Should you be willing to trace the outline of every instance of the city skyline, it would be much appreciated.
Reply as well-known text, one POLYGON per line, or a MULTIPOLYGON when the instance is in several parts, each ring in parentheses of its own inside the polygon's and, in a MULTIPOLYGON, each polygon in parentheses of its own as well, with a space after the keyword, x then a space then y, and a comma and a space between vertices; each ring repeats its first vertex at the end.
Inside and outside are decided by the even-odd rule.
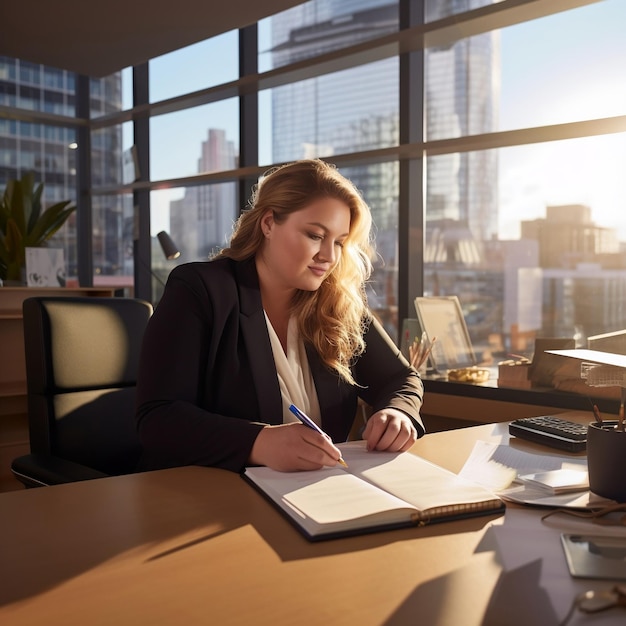
MULTIPOLYGON (((625 233, 623 169, 626 133, 614 134, 600 118, 620 115, 626 101, 626 87, 610 79, 618 73, 626 48, 615 22, 626 15, 626 2, 608 1, 425 49, 423 106, 415 104, 415 115, 424 115, 427 145, 457 144, 456 152, 428 155, 425 165, 425 213, 407 233, 398 231, 421 202, 407 206, 400 194, 404 171, 395 161, 371 162, 367 159, 340 170, 357 185, 372 208, 377 255, 368 289, 370 307, 393 336, 399 328, 399 307, 405 316, 406 289, 430 296, 457 294, 475 341, 489 351, 492 345, 529 346, 538 332, 581 336, 624 326, 626 319, 620 294, 626 293, 624 250, 625 233), (467 140, 478 135, 475 145, 490 145, 490 134, 500 132, 505 139, 510 131, 511 148, 466 151, 467 140), (400 247, 407 244, 409 267, 422 269, 421 281, 402 275, 400 247), (585 138, 529 144, 541 137, 579 135, 585 138), (554 206, 559 220, 543 224, 554 206), (571 133, 567 125, 582 121, 571 133), (606 134, 594 137, 596 127, 606 134)), ((259 93, 259 119, 249 121, 260 134, 261 167, 305 157, 359 153, 408 144, 400 135, 400 57, 392 56, 368 64, 292 81, 259 93)), ((250 198, 238 198, 236 181, 175 188, 163 182, 238 169, 239 98, 234 98, 149 117, 150 171, 140 173, 152 186, 152 236, 164 229, 172 234, 181 251, 180 263, 205 259, 227 242, 236 215, 250 198)), ((93 226, 91 232, 93 280, 132 284, 136 261, 137 213, 126 185, 136 179, 132 120, 92 131, 93 226), (121 185, 119 194, 101 193, 104 183, 121 185)), ((381 0, 316 0, 260 23, 260 51, 266 71, 397 30, 397 5, 381 0)), ((238 32, 232 32, 150 62, 148 103, 159 109, 171 98, 197 103, 197 90, 237 79, 238 32), (224 59, 215 73, 211 59, 224 59)), ((18 175, 33 162, 47 181, 75 174, 70 167, 60 173, 54 155, 66 156, 71 138, 61 137, 54 126, 3 120, 7 143, 5 175, 18 175), (30 140, 40 136, 52 142, 50 150, 30 140)), ((75 75, 2 57, 3 104, 45 111, 59 109, 59 92, 67 92, 66 107, 71 107, 75 75)), ((130 108, 131 68, 91 84, 93 93, 116 96, 91 107, 92 118, 130 108)), ((173 265, 162 258, 155 237, 152 241, 152 270, 166 277, 173 265)), ((461 0, 432 7, 466 11, 488 0, 461 0)), ((67 184, 58 192, 75 193, 67 184)), ((69 223, 71 238, 79 229, 69 223)))
MULTIPOLYGON (((626 21, 626 6, 614 0, 606 0, 600 14, 594 5, 501 30, 502 77, 500 119, 500 130, 553 122, 566 106, 572 120, 621 114, 626 100, 626 85, 614 80, 611 71, 617 59, 626 57, 626 44, 618 26, 626 21), (581 48, 579 34, 594 18, 603 44, 589 59, 590 46, 581 48), (580 85, 583 81, 591 85, 586 97, 580 98, 580 85), (551 65, 545 61, 551 53, 556 58, 551 65), (535 93, 543 94, 540 103, 535 100, 535 93), (553 21, 558 18, 558 32, 553 21)), ((620 170, 626 159, 626 135, 620 134, 580 140, 500 149, 499 153, 498 236, 502 239, 519 239, 521 220, 545 217, 546 206, 558 204, 586 204, 591 208, 593 221, 599 225, 617 229, 620 241, 626 241, 626 224, 621 218, 626 204, 626 184, 620 170), (572 142, 581 145, 580 150, 571 150, 572 142), (538 150, 545 155, 538 161, 538 150)), ((238 144, 237 107, 223 106, 229 111, 210 109, 211 124, 203 126, 202 111, 188 113, 183 128, 178 127, 179 138, 195 134, 195 147, 192 139, 176 153, 176 163, 153 154, 155 179, 189 175, 195 172, 190 164, 198 158, 202 136, 211 128, 224 129, 228 140, 238 144)), ((153 234, 168 227, 168 200, 182 197, 182 189, 154 193, 153 234)), ((268 92, 260 94, 260 109, 266 110, 260 143, 260 163, 271 164, 271 128, 268 92)), ((155 60, 160 80, 167 84, 168 66, 176 67, 176 79, 182 91, 186 82, 198 79, 186 76, 173 54, 155 60)), ((270 50, 268 22, 259 22, 259 50, 270 50)), ((221 66, 220 74, 230 76, 232 71, 221 66)), ((196 44, 196 50, 219 42, 196 44)), ((226 34, 222 45, 233 45, 226 34)), ((194 63, 185 65, 193 72, 194 63)))

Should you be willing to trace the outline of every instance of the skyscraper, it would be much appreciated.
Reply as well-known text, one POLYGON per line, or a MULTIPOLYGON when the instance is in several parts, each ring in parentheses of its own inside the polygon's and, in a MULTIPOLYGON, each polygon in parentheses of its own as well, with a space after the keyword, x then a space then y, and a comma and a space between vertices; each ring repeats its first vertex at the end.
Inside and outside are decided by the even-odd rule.
MULTIPOLYGON (((391 58, 275 88, 272 93, 273 131, 273 160, 279 162, 311 156, 323 157, 397 145, 399 138, 399 57, 391 58)), ((496 129, 497 89, 499 82, 499 48, 496 34, 488 33, 459 41, 448 47, 427 49, 425 53, 425 91, 426 135, 428 139, 489 132, 496 129)), ((273 65, 279 66, 396 31, 399 25, 397 3, 381 0, 313 0, 271 18, 273 65)), ((489 241, 497 232, 497 156, 492 153, 465 153, 429 159, 427 167, 426 210, 427 223, 455 224, 455 228, 464 228, 476 242, 489 241)), ((362 192, 373 212, 378 247, 385 261, 385 268, 375 274, 375 289, 381 308, 395 305, 389 273, 397 267, 398 168, 396 163, 383 163, 344 170, 362 192)), ((489 4, 492 0, 460 0, 427 3, 427 20, 438 19, 455 12, 489 4)))
MULTIPOLYGON (((494 31, 455 41, 452 45, 428 48, 425 52, 425 89, 426 139, 430 141, 440 139, 487 133, 498 130, 498 112, 500 73, 500 56, 499 33, 494 31)), ((468 152, 429 158, 427 164, 427 220, 432 223, 453 220, 468 228, 477 243, 491 240, 498 232, 498 210, 497 199, 498 179, 496 150, 478 152, 468 152)), ((450 0, 446 2, 428 2, 426 19, 430 21, 492 3, 491 0, 450 0)))
MULTIPOLYGON (((238 211, 237 202, 237 187, 235 183, 217 183, 185 188, 184 198, 170 203, 170 226, 172 236, 181 251, 181 261, 192 261, 205 259, 218 248, 225 245, 224 235, 230 232, 238 211)), ((235 144, 226 138, 226 130, 210 128, 206 140, 201 143, 201 155, 198 161, 198 172, 222 171, 237 168, 238 157, 235 144)))
MULTIPOLYGON (((4 187, 8 180, 20 178, 25 172, 34 171, 36 183, 44 183, 44 205, 65 200, 77 201, 76 158, 77 137, 74 129, 60 125, 25 122, 0 117, 0 186, 4 187)), ((75 73, 0 55, 0 105, 75 118, 76 85, 75 73)), ((128 243, 122 236, 126 218, 125 213, 133 207, 122 208, 123 204, 120 200, 105 200, 95 198, 93 204, 93 228, 94 268, 96 272, 108 274, 122 271, 128 243)), ((92 141, 92 183, 94 187, 106 184, 118 184, 122 182, 121 129, 117 127, 95 132, 92 141)), ((121 74, 117 73, 101 79, 92 79, 90 97, 91 115, 96 116, 122 110, 121 74)), ((66 225, 55 235, 53 242, 64 248, 68 276, 76 275, 76 249, 75 226, 76 214, 72 214, 66 225)))

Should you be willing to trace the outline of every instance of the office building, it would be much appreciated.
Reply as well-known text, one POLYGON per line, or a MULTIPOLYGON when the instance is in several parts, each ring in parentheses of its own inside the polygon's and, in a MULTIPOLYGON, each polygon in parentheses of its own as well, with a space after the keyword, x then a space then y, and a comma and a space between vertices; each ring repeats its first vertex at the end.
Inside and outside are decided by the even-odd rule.
MULTIPOLYGON (((186 187, 183 198, 170 203, 170 223, 171 235, 181 251, 181 261, 189 261, 206 259, 226 243, 226 234, 231 232, 234 221, 238 213, 236 184, 227 182, 210 185, 186 187)), ((235 145, 226 138, 226 132, 222 129, 209 128, 206 141, 201 142, 197 173, 236 169, 238 157, 235 145)))
MULTIPOLYGON (((174 190, 182 200, 172 208, 173 239, 188 237, 190 222, 206 240, 188 245, 200 259, 229 232, 227 215, 221 223, 210 207, 223 203, 241 210, 257 177, 272 164, 304 156, 321 156, 336 163, 363 191, 374 212, 379 258, 372 290, 372 303, 396 331, 413 312, 413 298, 419 295, 460 294, 471 333, 508 335, 510 327, 527 328, 537 321, 536 301, 529 306, 521 302, 539 271, 597 272, 607 272, 607 286, 623 266, 615 246, 626 239, 622 165, 625 153, 624 88, 619 77, 626 53, 623 35, 618 27, 626 18, 623 1, 536 0, 532 2, 367 0, 305 2, 289 8, 290 2, 247 3, 245 14, 230 3, 209 20, 197 13, 178 11, 177 19, 189 18, 188 28, 168 29, 153 39, 133 29, 119 46, 105 42, 107 54, 67 50, 65 30, 70 24, 57 6, 47 22, 55 25, 56 41, 44 56, 34 45, 47 35, 23 37, 16 43, 9 32, 0 43, 3 54, 0 165, 16 171, 20 163, 68 167, 66 174, 46 172, 47 190, 81 188, 79 219, 70 222, 81 247, 68 234, 66 256, 83 272, 82 284, 94 283, 106 273, 138 274, 135 293, 152 300, 150 269, 162 259, 150 259, 154 196, 174 190), (152 136, 161 119, 188 120, 200 106, 230 108, 239 134, 230 148, 231 136, 212 114, 194 125, 194 149, 202 162, 182 173, 157 170, 148 162, 163 153, 182 154, 178 140, 192 133, 188 127, 162 146, 152 136), (588 206, 593 222, 571 227, 566 244, 565 228, 542 222, 549 206, 588 206), (179 65, 175 93, 151 98, 158 75, 147 68, 154 59, 167 54, 179 65), (123 178, 125 142, 120 135, 131 125, 142 177, 123 178), (230 47, 220 56, 196 57, 184 47, 230 34, 230 47), (34 105, 36 84, 30 74, 54 64, 61 69, 48 75, 47 109, 34 105), (120 104, 118 72, 134 74, 133 103, 120 104), (544 255, 550 243, 558 244, 560 259, 531 261, 530 246, 540 242, 544 255), (90 135, 94 154, 64 150, 82 131, 90 135), (92 88, 92 104, 84 89, 75 89, 76 108, 70 97, 71 83, 87 76, 92 88), (224 146, 212 163, 200 153, 204 142, 224 146), (31 123, 56 140, 33 146, 31 123), (229 195, 210 196, 220 185, 237 185, 237 199, 229 195), (269 29, 269 43, 258 41, 260 19, 269 29), (542 224, 536 239, 521 231, 542 224), (235 68, 224 78, 220 71, 227 62, 235 68), (189 72, 194 73, 194 87, 186 87, 189 72), (420 132, 406 132, 411 121, 420 132), (549 228, 561 238, 544 235, 549 228)), ((573 275, 554 274, 554 299, 543 297, 541 319, 578 320, 576 310, 587 306, 590 292, 571 288, 573 275)), ((613 332, 625 323, 619 287, 608 287, 596 300, 598 332, 613 332)), ((115 27, 121 42, 128 24, 105 15, 93 34, 85 23, 83 47, 96 42, 96 35, 115 27)), ((158 16, 143 6, 143 25, 158 16)), ((531 332, 549 332, 554 325, 531 332)))
MULTIPOLYGON (((273 161, 278 162, 311 156, 330 156, 393 146, 399 141, 398 58, 392 58, 273 89, 273 161)), ((494 130, 499 65, 497 35, 489 33, 430 50, 425 55, 425 71, 428 88, 425 95, 427 137, 435 139, 445 133, 440 126, 454 124, 457 134, 482 133, 494 130)), ((273 67, 278 67, 399 30, 398 2, 338 2, 319 0, 292 9, 271 19, 273 67)), ((426 201, 427 211, 427 245, 433 246, 429 239, 438 235, 434 223, 451 222, 468 227, 479 242, 491 239, 497 231, 497 171, 494 153, 459 154, 432 160, 427 167, 426 201)), ((363 193, 373 211, 379 252, 385 261, 376 268, 370 300, 375 309, 387 310, 396 304, 397 244, 398 169, 394 162, 367 166, 346 168, 345 172, 363 193)), ((433 19, 443 15, 445 8, 430 12, 433 19)), ((469 3, 466 9, 473 8, 480 3, 469 3)))
POLYGON ((581 263, 591 263, 607 255, 617 255, 626 267, 626 256, 619 254, 619 242, 615 229, 598 226, 591 220, 591 208, 585 205, 559 205, 546 207, 546 217, 528 221, 522 221, 521 226, 522 238, 538 240, 540 248, 540 266, 544 268, 572 268, 581 263))
MULTIPOLYGON (((20 178, 27 171, 35 172, 37 182, 44 182, 44 204, 51 204, 65 200, 77 201, 77 132, 74 128, 46 123, 37 123, 0 117, 0 186, 4 186, 9 179, 20 178)), ((73 118, 76 114, 76 75, 72 72, 5 56, 0 56, 0 105, 73 118)), ((111 198, 96 201, 93 208, 92 239, 95 271, 99 274, 123 273, 124 261, 128 254, 128 244, 133 241, 123 236, 132 205, 124 210, 121 203, 111 198)), ((122 184, 122 140, 120 127, 111 127, 93 134, 91 150, 91 183, 97 186, 122 184)), ((122 111, 122 86, 120 72, 107 77, 90 81, 90 116, 97 117, 122 111)), ((64 248, 68 276, 77 276, 76 216, 72 215, 67 226, 53 238, 53 245, 64 248)))

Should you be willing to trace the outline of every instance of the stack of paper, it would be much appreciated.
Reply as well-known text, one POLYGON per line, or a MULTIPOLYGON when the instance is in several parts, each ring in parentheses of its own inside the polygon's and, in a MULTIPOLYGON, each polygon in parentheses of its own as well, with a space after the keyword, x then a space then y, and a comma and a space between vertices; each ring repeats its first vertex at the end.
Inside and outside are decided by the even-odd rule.
POLYGON ((589 486, 588 475, 587 471, 570 469, 558 469, 549 471, 527 474, 519 476, 519 480, 523 483, 542 489, 552 494, 556 494, 588 490, 589 486))

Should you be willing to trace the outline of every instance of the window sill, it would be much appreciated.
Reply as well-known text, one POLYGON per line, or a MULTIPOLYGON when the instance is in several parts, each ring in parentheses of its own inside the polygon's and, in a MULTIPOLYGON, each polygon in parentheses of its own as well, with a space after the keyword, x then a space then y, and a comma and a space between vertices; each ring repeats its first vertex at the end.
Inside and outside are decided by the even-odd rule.
POLYGON ((589 395, 562 391, 552 388, 525 388, 498 387, 497 378, 493 378, 484 383, 458 382, 426 375, 423 379, 425 392, 423 414, 481 423, 500 422, 527 416, 570 411, 583 411, 589 414, 590 421, 593 420, 593 407, 595 403, 603 414, 617 414, 619 407, 619 399, 594 396, 594 388, 589 388, 589 395))

